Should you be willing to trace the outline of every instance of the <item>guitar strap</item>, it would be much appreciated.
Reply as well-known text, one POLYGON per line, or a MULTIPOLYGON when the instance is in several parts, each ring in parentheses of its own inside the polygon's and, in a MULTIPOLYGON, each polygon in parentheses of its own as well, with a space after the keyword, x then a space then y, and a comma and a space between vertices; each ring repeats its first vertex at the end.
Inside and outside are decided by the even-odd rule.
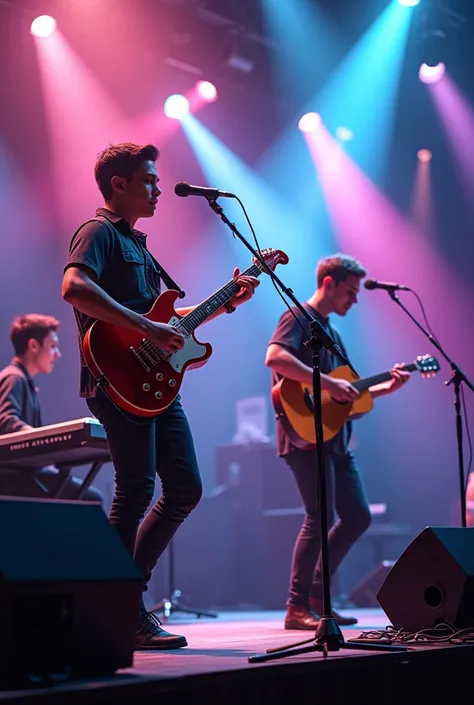
POLYGON ((328 319, 328 326, 329 332, 334 340, 335 340, 348 360, 350 361, 347 351, 344 344, 341 339, 340 335, 338 335, 331 325, 330 321, 328 319))
MULTIPOLYGON (((164 282, 168 289, 174 290, 178 292, 178 297, 181 299, 185 297, 185 292, 181 288, 172 278, 166 271, 163 266, 159 263, 149 250, 146 248, 148 253, 153 261, 157 269, 159 275, 164 282)), ((106 217, 99 214, 94 218, 90 220, 101 222, 112 231, 112 226, 106 217)))
POLYGON ((178 297, 181 299, 185 297, 185 293, 166 271, 159 263, 153 255, 147 250, 156 266, 158 271, 159 276, 162 278, 166 286, 170 289, 178 291, 178 297))

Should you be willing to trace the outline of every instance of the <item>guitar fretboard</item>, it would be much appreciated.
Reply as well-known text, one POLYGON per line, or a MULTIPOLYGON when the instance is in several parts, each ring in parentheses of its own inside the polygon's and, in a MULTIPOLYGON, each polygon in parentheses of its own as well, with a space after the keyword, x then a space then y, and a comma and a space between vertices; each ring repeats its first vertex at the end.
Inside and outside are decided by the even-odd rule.
MULTIPOLYGON (((210 296, 180 320, 177 326, 182 329, 185 333, 190 334, 210 317, 236 294, 240 287, 234 280, 228 282, 216 292, 210 296)), ((254 264, 241 274, 243 275, 257 277, 263 272, 257 265, 254 264)))
MULTIPOLYGON (((368 389, 373 386, 380 384, 391 379, 392 376, 390 370, 382 373, 370 377, 357 380, 351 383, 358 391, 363 391, 368 389)), ((408 372, 412 372, 416 370, 417 366, 413 363, 403 366, 401 369, 408 372)))

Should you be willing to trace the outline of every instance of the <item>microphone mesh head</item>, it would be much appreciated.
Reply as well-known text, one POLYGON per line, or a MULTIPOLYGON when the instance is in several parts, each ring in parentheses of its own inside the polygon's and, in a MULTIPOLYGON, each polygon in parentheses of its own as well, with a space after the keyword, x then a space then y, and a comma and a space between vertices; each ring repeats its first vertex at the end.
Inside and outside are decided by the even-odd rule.
POLYGON ((185 182, 177 182, 174 188, 175 194, 181 197, 187 197, 188 195, 188 191, 189 185, 185 182))
POLYGON ((364 283, 364 287, 369 290, 371 290, 375 288, 376 284, 375 280, 371 279, 367 279, 364 283))

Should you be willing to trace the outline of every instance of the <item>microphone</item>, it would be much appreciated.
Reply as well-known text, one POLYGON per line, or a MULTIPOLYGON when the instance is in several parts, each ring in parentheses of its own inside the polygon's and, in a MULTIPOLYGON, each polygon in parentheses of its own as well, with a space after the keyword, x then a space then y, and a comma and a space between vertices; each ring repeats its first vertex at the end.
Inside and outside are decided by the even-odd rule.
POLYGON ((214 200, 220 197, 236 198, 236 196, 229 192, 223 191, 213 188, 191 185, 185 182, 177 182, 174 188, 175 194, 180 197, 197 196, 202 196, 210 200, 214 200))
POLYGON ((369 290, 378 289, 385 290, 391 292, 398 290, 408 291, 412 290, 408 286, 397 284, 398 283, 385 282, 372 279, 367 279, 364 283, 364 287, 369 290))

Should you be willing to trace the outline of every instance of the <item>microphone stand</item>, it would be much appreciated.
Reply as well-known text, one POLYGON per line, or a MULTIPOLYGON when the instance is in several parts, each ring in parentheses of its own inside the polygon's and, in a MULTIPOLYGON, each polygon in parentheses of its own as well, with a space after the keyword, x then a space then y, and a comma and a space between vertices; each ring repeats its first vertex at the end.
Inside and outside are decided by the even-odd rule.
POLYGON ((302 314, 311 324, 313 334, 313 326, 321 343, 320 348, 324 346, 328 350, 332 351, 340 359, 343 364, 348 366, 355 374, 357 374, 347 358, 331 336, 317 320, 312 317, 309 313, 295 297, 292 290, 286 287, 264 260, 261 256, 237 229, 234 223, 230 222, 222 208, 217 202, 215 198, 208 198, 208 203, 211 208, 223 221, 231 230, 236 237, 244 244, 265 271, 285 295, 287 295, 302 314))
POLYGON ((466 528, 466 494, 463 449, 463 427, 461 410, 460 389, 462 382, 466 383, 470 390, 474 392, 474 386, 454 361, 446 354, 438 340, 427 330, 426 330, 406 307, 401 302, 394 289, 388 291, 389 296, 395 301, 435 347, 449 364, 452 370, 452 374, 449 380, 445 381, 445 386, 454 385, 454 401, 457 444, 458 466, 459 472, 460 494, 461 526, 466 528))
POLYGON ((175 581, 174 540, 173 538, 168 546, 168 596, 152 606, 149 611, 153 613, 161 611, 163 616, 164 621, 170 618, 172 614, 177 612, 189 614, 194 614, 198 619, 202 616, 216 618, 217 614, 200 610, 190 607, 183 606, 180 601, 181 595, 181 591, 175 587, 175 581))
POLYGON ((332 613, 331 603, 328 546, 326 481, 324 465, 324 444, 321 402, 321 381, 319 361, 319 354, 322 347, 333 351, 343 363, 353 368, 333 339, 322 326, 302 305, 295 297, 292 290, 286 287, 266 264, 260 255, 229 220, 224 213, 222 208, 215 199, 207 201, 212 209, 241 241, 259 262, 282 292, 287 295, 310 324, 311 334, 309 344, 312 352, 313 384, 313 411, 316 439, 315 456, 317 475, 318 501, 318 510, 321 538, 321 556, 323 613, 317 627, 314 638, 281 647, 268 649, 265 653, 248 657, 250 664, 320 650, 325 658, 330 651, 337 651, 341 649, 389 651, 407 651, 406 647, 367 643, 346 643, 332 613), (314 644, 298 649, 293 648, 310 642, 314 644))

